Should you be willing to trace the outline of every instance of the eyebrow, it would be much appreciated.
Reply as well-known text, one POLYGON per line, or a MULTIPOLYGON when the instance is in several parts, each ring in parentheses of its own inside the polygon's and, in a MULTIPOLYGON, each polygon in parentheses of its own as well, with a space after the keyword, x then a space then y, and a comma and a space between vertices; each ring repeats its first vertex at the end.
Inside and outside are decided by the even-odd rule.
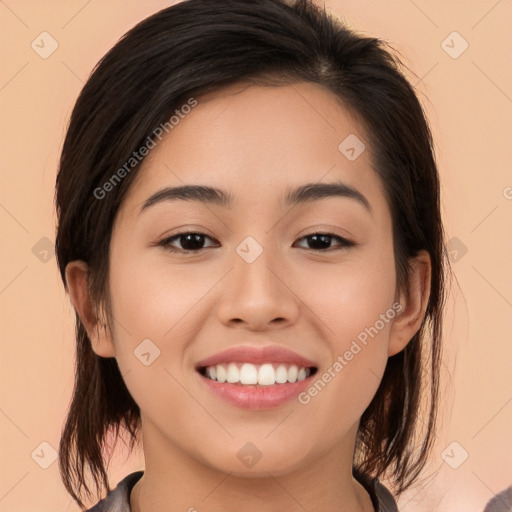
MULTIPOLYGON (((173 201, 180 200, 197 202, 217 205, 228 209, 232 208, 235 202, 235 198, 230 192, 214 187, 202 185, 183 185, 183 186, 163 188, 152 195, 145 201, 140 210, 139 214, 154 205, 166 201, 173 201)), ((293 206, 304 203, 332 197, 341 197, 354 199, 362 205, 373 216, 373 211, 369 202, 365 196, 355 188, 341 181, 331 183, 309 183, 288 191, 284 198, 284 206, 293 206)))

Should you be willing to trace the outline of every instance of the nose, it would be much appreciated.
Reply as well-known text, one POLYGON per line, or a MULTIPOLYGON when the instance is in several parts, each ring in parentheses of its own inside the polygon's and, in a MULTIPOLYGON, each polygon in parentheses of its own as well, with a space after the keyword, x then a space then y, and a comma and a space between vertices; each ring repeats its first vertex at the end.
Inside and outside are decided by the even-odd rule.
POLYGON ((275 258, 268 257, 268 251, 264 250, 256 260, 250 263, 235 255, 233 263, 234 267, 224 281, 219 301, 217 305, 217 313, 221 322, 231 327, 238 325, 254 331, 281 328, 294 324, 298 318, 301 301, 293 290, 293 286, 282 265, 278 265, 275 258))

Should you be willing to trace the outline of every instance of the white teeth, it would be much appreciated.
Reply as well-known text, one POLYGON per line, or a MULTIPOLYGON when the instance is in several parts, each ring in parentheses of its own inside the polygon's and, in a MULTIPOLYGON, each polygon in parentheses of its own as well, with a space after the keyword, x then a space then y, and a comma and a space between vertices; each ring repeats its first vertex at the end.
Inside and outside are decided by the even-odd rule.
POLYGON ((302 367, 295 365, 266 363, 261 365, 256 365, 249 363, 236 363, 232 362, 228 364, 220 364, 206 368, 205 375, 212 380, 222 383, 226 382, 234 384, 239 383, 242 385, 257 385, 268 386, 276 384, 292 383, 303 380, 311 374, 311 369, 302 367))
POLYGON ((298 372, 298 367, 294 365, 288 369, 288 382, 292 383, 296 381, 297 380, 298 372))
POLYGON ((255 366, 251 364, 246 363, 241 366, 240 372, 240 382, 243 384, 249 385, 258 383, 258 371, 255 366))
POLYGON ((286 383, 288 379, 288 372, 285 366, 283 365, 279 365, 275 372, 275 381, 278 383, 286 383))
POLYGON ((261 385, 275 385, 275 370, 271 364, 264 364, 259 367, 258 373, 258 383, 261 385))
POLYGON ((239 382, 240 378, 240 372, 236 364, 232 363, 231 362, 228 366, 227 373, 227 379, 226 379, 228 383, 234 383, 239 382))
POLYGON ((221 365, 217 365, 216 370, 216 379, 217 381, 222 383, 226 381, 227 377, 227 373, 225 368, 221 365))
POLYGON ((216 380, 216 367, 214 366, 210 366, 212 367, 208 367, 206 371, 208 377, 209 376, 212 380, 216 380))

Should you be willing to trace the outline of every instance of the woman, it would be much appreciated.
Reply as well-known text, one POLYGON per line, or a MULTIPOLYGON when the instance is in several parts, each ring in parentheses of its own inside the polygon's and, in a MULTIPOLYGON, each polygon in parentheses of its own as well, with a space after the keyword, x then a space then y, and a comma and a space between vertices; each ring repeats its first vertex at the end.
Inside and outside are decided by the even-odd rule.
POLYGON ((63 147, 56 191, 58 226, 56 246, 60 272, 77 314, 77 362, 74 394, 61 440, 59 459, 64 484, 81 508, 83 490, 91 497, 84 469, 86 464, 97 484, 93 511, 252 510, 397 511, 395 497, 412 485, 426 462, 433 441, 437 406, 445 264, 444 237, 439 205, 439 180, 428 122, 412 88, 400 71, 400 63, 380 40, 357 35, 309 1, 188 0, 158 12, 129 31, 97 65, 76 103, 63 147), (146 469, 127 475, 112 491, 105 466, 113 451, 106 439, 122 430, 130 435, 130 450, 142 443, 146 469), (102 485, 110 492, 98 501, 102 485), (390 490, 379 481, 386 477, 390 490))

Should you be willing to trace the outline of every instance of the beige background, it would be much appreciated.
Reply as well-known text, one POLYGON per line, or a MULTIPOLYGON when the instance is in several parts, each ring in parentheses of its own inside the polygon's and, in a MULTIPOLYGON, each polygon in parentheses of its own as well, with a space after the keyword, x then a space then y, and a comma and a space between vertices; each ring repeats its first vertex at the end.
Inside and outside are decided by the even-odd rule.
MULTIPOLYGON (((430 468, 422 482, 399 500, 400 511, 481 512, 487 500, 512 482, 512 348, 511 341, 512 295, 512 155, 511 151, 512 77, 511 1, 351 1, 327 0, 326 7, 357 29, 392 42, 416 76, 411 77, 429 114, 435 138, 443 189, 442 204, 456 278, 447 308, 443 398, 443 427, 439 433, 430 468)), ((56 461, 52 461, 52 449, 57 449, 72 386, 74 358, 73 314, 58 275, 53 251, 54 231, 53 195, 57 161, 67 122, 76 97, 94 65, 121 35, 141 19, 173 3, 168 1, 46 1, 0 0, 2 65, 0 70, 1 150, 0 225, 2 230, 0 292, 2 357, 1 362, 0 430, 1 434, 0 512, 78 511, 60 480, 56 461), (48 32, 59 47, 45 60, 31 46, 32 41, 39 52, 51 48, 51 40, 41 32, 48 32)), ((120 454, 111 469, 112 486, 130 472, 144 467, 141 453, 125 460, 120 454)))

